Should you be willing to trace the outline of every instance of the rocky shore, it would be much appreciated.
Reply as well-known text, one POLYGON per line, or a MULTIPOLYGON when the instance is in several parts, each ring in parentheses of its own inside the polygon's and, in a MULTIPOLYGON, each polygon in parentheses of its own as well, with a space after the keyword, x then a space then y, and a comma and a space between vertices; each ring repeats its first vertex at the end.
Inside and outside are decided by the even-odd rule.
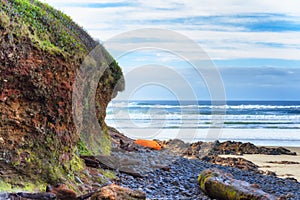
POLYGON ((132 140, 106 125, 105 120, 107 104, 125 87, 121 68, 103 46, 94 39, 68 16, 46 4, 35 0, 10 1, 2 0, 0 6, 0 148, 0 199, 21 200, 39 199, 50 200, 56 199, 60 200, 107 199, 116 200, 137 199, 238 199, 233 195, 249 195, 256 199, 300 199, 300 184, 296 180, 277 178, 275 173, 263 174, 255 164, 242 158, 223 158, 218 155, 266 154, 277 155, 297 155, 283 147, 275 148, 257 147, 251 143, 229 142, 200 142, 188 144, 176 139, 167 141, 132 140), (90 84, 95 86, 95 93, 88 90, 90 85, 82 88, 83 94, 77 94, 73 86, 83 85, 97 76, 92 69, 104 70, 100 80, 90 84), (90 105, 95 105, 96 118, 90 115, 90 105), (101 127, 89 130, 90 121, 101 127), (83 63, 89 66, 86 70, 80 70, 83 63), (92 58, 91 51, 100 57, 92 58), (219 193, 214 193, 215 187, 220 188, 219 193), (78 77, 78 72, 85 72, 78 77), (96 101, 89 102, 91 98, 96 101))
MULTIPOLYGON (((221 158, 216 155, 212 146, 223 146, 228 143, 231 147, 235 144, 239 146, 243 144, 233 142, 218 143, 206 143, 200 142, 192 144, 187 144, 179 140, 171 140, 167 142, 158 142, 162 145, 162 150, 155 150, 135 144, 133 140, 113 131, 110 131, 113 143, 113 148, 110 156, 81 156, 87 166, 93 169, 108 169, 114 171, 116 175, 113 179, 107 180, 106 184, 95 189, 84 195, 80 195, 72 194, 77 199, 114 199, 113 195, 117 195, 116 199, 145 199, 146 197, 150 199, 212 199, 207 192, 200 188, 198 177, 201 172, 208 169, 213 170, 217 169, 227 174, 224 179, 230 177, 235 180, 244 182, 255 188, 260 190, 272 197, 276 199, 300 199, 300 183, 292 179, 285 179, 277 178, 275 174, 268 175, 262 174, 253 163, 245 160, 237 160, 221 158), (206 154, 199 157, 189 155, 193 148, 193 155, 201 152, 206 152, 206 154)), ((53 190, 46 193, 41 193, 44 199, 67 199, 67 197, 59 198, 53 190)), ((10 194, 12 199, 34 199, 33 196, 24 195, 25 194, 10 194), (21 198, 27 196, 32 198, 21 198), (14 195, 19 197, 12 198, 14 195)), ((271 153, 278 153, 295 154, 287 150, 282 151, 282 148, 270 149, 265 150, 271 153)), ((7 194, 1 194, 0 199, 4 199, 7 194)), ((253 145, 246 145, 256 149, 257 147, 253 145)), ((247 148, 247 153, 251 150, 247 148)), ((62 194, 67 191, 72 191, 67 189, 62 194)), ((242 151, 239 153, 246 153, 242 151)), ((92 185, 96 183, 89 183, 92 185)), ((234 151, 228 154, 234 153, 234 151)))
MULTIPOLYGON (((123 172, 118 173, 119 179, 117 183, 123 186, 142 190, 146 192, 148 198, 155 199, 211 199, 199 188, 198 176, 201 171, 208 169, 219 169, 226 173, 231 174, 235 179, 245 181, 258 187, 263 191, 282 199, 300 199, 300 183, 294 180, 284 179, 277 178, 274 174, 269 175, 265 175, 260 172, 254 164, 246 160, 241 159, 233 160, 233 158, 221 158, 217 156, 219 149, 213 147, 236 146, 248 146, 237 153, 244 153, 255 152, 256 154, 257 149, 263 150, 262 152, 270 154, 283 154, 294 155, 294 153, 284 148, 261 148, 249 143, 245 144, 237 142, 229 142, 221 143, 217 142, 208 144, 202 142, 191 144, 186 144, 179 140, 172 140, 167 142, 160 142, 164 148, 159 152, 150 151, 141 155, 137 154, 134 158, 144 157, 153 154, 161 154, 158 160, 168 160, 166 156, 175 160, 170 163, 165 163, 169 166, 158 169, 150 170, 141 177, 136 177, 123 172), (205 152, 200 158, 193 156, 189 156, 193 151, 193 155, 205 152)), ((233 154, 237 151, 232 151, 226 150, 227 154, 233 154)))

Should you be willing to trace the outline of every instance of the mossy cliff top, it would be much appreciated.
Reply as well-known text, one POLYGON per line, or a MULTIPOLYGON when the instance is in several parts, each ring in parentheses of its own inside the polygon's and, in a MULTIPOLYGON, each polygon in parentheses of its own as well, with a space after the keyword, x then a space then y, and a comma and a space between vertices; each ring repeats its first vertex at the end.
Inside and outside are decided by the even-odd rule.
MULTIPOLYGON (((38 183, 47 184, 54 184, 58 182, 74 182, 74 175, 84 167, 76 152, 80 134, 95 134, 94 138, 97 138, 97 133, 83 133, 75 129, 72 114, 72 87, 78 70, 86 55, 98 45, 83 29, 71 20, 68 16, 46 4, 33 0, 0 0, 0 192, 2 186, 10 191, 15 189, 12 185, 28 190, 38 183)), ((105 71, 98 84, 96 96, 97 117, 103 133, 97 144, 101 144, 100 149, 107 153, 111 147, 104 120, 107 104, 116 95, 114 90, 118 81, 122 79, 122 71, 118 65, 104 48, 100 45, 102 63, 109 63, 109 67, 105 71)), ((117 90, 122 90, 125 85, 121 84, 117 90)))
POLYGON ((62 54, 68 56, 76 56, 84 54, 88 52, 96 46, 96 42, 79 26, 74 22, 73 22, 71 18, 60 11, 55 9, 48 5, 34 0, 1 0, 1 11, 0 15, 1 17, 0 22, 2 27, 5 28, 10 29, 10 37, 20 37, 22 36, 29 37, 32 42, 36 47, 54 54, 62 54))

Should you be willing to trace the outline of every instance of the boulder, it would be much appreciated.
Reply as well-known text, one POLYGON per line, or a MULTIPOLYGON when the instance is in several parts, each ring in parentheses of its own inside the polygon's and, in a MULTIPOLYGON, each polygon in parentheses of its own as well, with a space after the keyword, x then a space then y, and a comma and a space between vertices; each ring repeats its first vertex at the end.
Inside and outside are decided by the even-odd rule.
POLYGON ((217 141, 213 149, 212 153, 215 155, 225 154, 228 155, 235 155, 252 154, 256 154, 275 155, 296 155, 296 152, 292 152, 289 150, 285 148, 281 147, 276 147, 272 148, 268 147, 260 147, 256 146, 253 144, 248 142, 246 143, 230 141, 223 142, 221 143, 217 141))
POLYGON ((258 184, 251 184, 247 182, 239 180, 233 178, 231 174, 227 174, 220 170, 216 169, 208 169, 201 172, 198 178, 201 190, 205 193, 212 198, 226 200, 240 200, 244 199, 253 200, 274 200, 279 198, 267 193, 260 189, 258 184))
POLYGON ((159 144, 163 147, 162 151, 166 154, 176 156, 182 156, 186 155, 186 153, 190 144, 186 143, 183 141, 179 139, 171 139, 173 140, 163 141, 158 141, 159 144))
POLYGON ((229 157, 225 158, 218 156, 205 156, 207 157, 203 157, 202 160, 215 164, 221 165, 224 166, 228 166, 237 168, 248 171, 258 171, 258 167, 260 167, 254 164, 254 163, 243 158, 238 157, 238 158, 233 157, 229 157))
POLYGON ((91 196, 91 200, 123 200, 127 199, 134 200, 141 200, 146 199, 146 194, 143 192, 139 190, 134 190, 127 188, 122 187, 114 184, 111 184, 111 185, 101 188, 100 191, 91 196))

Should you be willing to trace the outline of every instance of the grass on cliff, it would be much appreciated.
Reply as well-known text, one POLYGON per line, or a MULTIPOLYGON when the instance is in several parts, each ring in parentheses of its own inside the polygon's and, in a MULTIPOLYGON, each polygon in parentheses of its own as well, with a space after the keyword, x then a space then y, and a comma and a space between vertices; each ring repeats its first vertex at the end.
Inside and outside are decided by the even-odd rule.
POLYGON ((15 0, 13 1, 1 0, 0 9, 0 25, 5 28, 10 28, 13 36, 18 38, 22 36, 29 37, 35 46, 51 53, 52 54, 62 54, 68 56, 74 56, 78 54, 85 54, 95 47, 96 43, 87 33, 68 16, 60 11, 53 8, 47 4, 34 0, 15 0))

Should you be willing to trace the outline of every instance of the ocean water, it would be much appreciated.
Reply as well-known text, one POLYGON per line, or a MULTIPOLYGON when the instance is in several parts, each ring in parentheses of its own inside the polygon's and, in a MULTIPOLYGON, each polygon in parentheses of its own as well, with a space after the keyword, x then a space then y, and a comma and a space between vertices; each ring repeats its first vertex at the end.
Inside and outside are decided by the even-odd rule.
POLYGON ((113 101, 108 105, 107 112, 106 123, 116 128, 126 135, 133 138, 158 139, 168 139, 179 138, 188 142, 192 142, 200 140, 209 141, 217 139, 221 141, 228 140, 232 140, 246 142, 251 142, 257 145, 276 146, 300 146, 300 101, 228 101, 224 103, 216 105, 208 101, 201 101, 197 102, 187 101, 113 101))

